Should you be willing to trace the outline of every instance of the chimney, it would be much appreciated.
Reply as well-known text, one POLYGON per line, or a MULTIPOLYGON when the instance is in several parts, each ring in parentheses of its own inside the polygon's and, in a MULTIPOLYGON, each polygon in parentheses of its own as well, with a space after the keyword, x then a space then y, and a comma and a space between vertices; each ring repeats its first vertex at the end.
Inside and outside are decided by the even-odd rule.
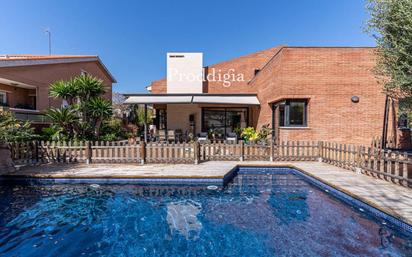
POLYGON ((202 93, 203 87, 203 53, 167 53, 167 93, 202 93))

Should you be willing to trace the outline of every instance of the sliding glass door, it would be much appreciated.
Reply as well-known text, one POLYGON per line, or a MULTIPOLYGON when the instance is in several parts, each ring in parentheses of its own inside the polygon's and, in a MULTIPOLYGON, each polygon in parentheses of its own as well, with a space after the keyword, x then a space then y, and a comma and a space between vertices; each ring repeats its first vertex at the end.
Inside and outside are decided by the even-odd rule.
POLYGON ((202 131, 212 133, 219 137, 223 138, 227 133, 236 132, 236 129, 244 128, 248 126, 248 108, 202 108, 202 131))

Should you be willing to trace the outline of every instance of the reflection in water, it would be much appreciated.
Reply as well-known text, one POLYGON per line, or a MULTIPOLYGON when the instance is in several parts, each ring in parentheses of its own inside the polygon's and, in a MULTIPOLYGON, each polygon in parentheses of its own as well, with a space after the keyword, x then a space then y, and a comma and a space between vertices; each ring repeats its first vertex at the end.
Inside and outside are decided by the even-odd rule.
POLYGON ((96 188, 85 185, 0 185, 0 256, 60 256, 64 254, 68 256, 240 256, 412 256, 412 238, 372 218, 365 213, 344 204, 296 176, 283 170, 283 173, 239 175, 227 187, 209 191, 205 186, 174 186, 102 185, 96 188))
POLYGON ((194 201, 183 201, 179 202, 174 202, 167 204, 167 221, 172 232, 172 233, 176 231, 183 235, 186 239, 190 240, 194 240, 198 238, 202 229, 202 225, 197 216, 201 211, 201 204, 194 201))

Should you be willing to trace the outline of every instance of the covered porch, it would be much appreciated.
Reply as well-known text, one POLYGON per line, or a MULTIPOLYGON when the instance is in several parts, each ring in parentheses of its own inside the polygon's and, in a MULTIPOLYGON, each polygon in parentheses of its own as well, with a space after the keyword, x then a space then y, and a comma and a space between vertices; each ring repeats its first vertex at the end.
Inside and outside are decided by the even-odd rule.
POLYGON ((38 87, 20 81, 12 80, 0 77, 0 107, 1 111, 6 110, 12 112, 18 120, 29 121, 33 123, 47 123, 46 119, 38 109, 38 87))
POLYGON ((157 141, 184 142, 196 139, 200 140, 209 140, 222 141, 230 138, 233 140, 237 138, 242 128, 254 126, 260 104, 257 98, 256 94, 127 94, 126 104, 137 104, 144 105, 146 110, 148 105, 153 106, 155 117, 153 124, 145 124, 145 137, 146 141, 157 141))

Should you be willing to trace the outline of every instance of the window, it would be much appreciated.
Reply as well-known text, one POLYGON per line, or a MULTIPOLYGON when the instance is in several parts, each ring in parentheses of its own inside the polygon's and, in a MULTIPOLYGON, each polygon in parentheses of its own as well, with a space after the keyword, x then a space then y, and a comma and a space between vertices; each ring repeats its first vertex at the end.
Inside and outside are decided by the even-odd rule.
POLYGON ((7 96, 6 92, 4 92, 0 91, 0 106, 6 105, 7 103, 7 96))
POLYGON ((307 100, 286 100, 286 101, 276 105, 273 107, 278 106, 279 108, 279 125, 282 127, 298 127, 307 126, 307 100))
POLYGON ((398 127, 401 128, 409 128, 410 126, 410 119, 412 107, 412 98, 408 97, 404 98, 399 99, 398 108, 398 115, 399 113, 398 120, 398 127))
POLYGON ((219 137, 224 137, 227 133, 236 132, 238 129, 247 127, 248 119, 248 108, 202 108, 202 132, 211 132, 215 133, 219 137))

